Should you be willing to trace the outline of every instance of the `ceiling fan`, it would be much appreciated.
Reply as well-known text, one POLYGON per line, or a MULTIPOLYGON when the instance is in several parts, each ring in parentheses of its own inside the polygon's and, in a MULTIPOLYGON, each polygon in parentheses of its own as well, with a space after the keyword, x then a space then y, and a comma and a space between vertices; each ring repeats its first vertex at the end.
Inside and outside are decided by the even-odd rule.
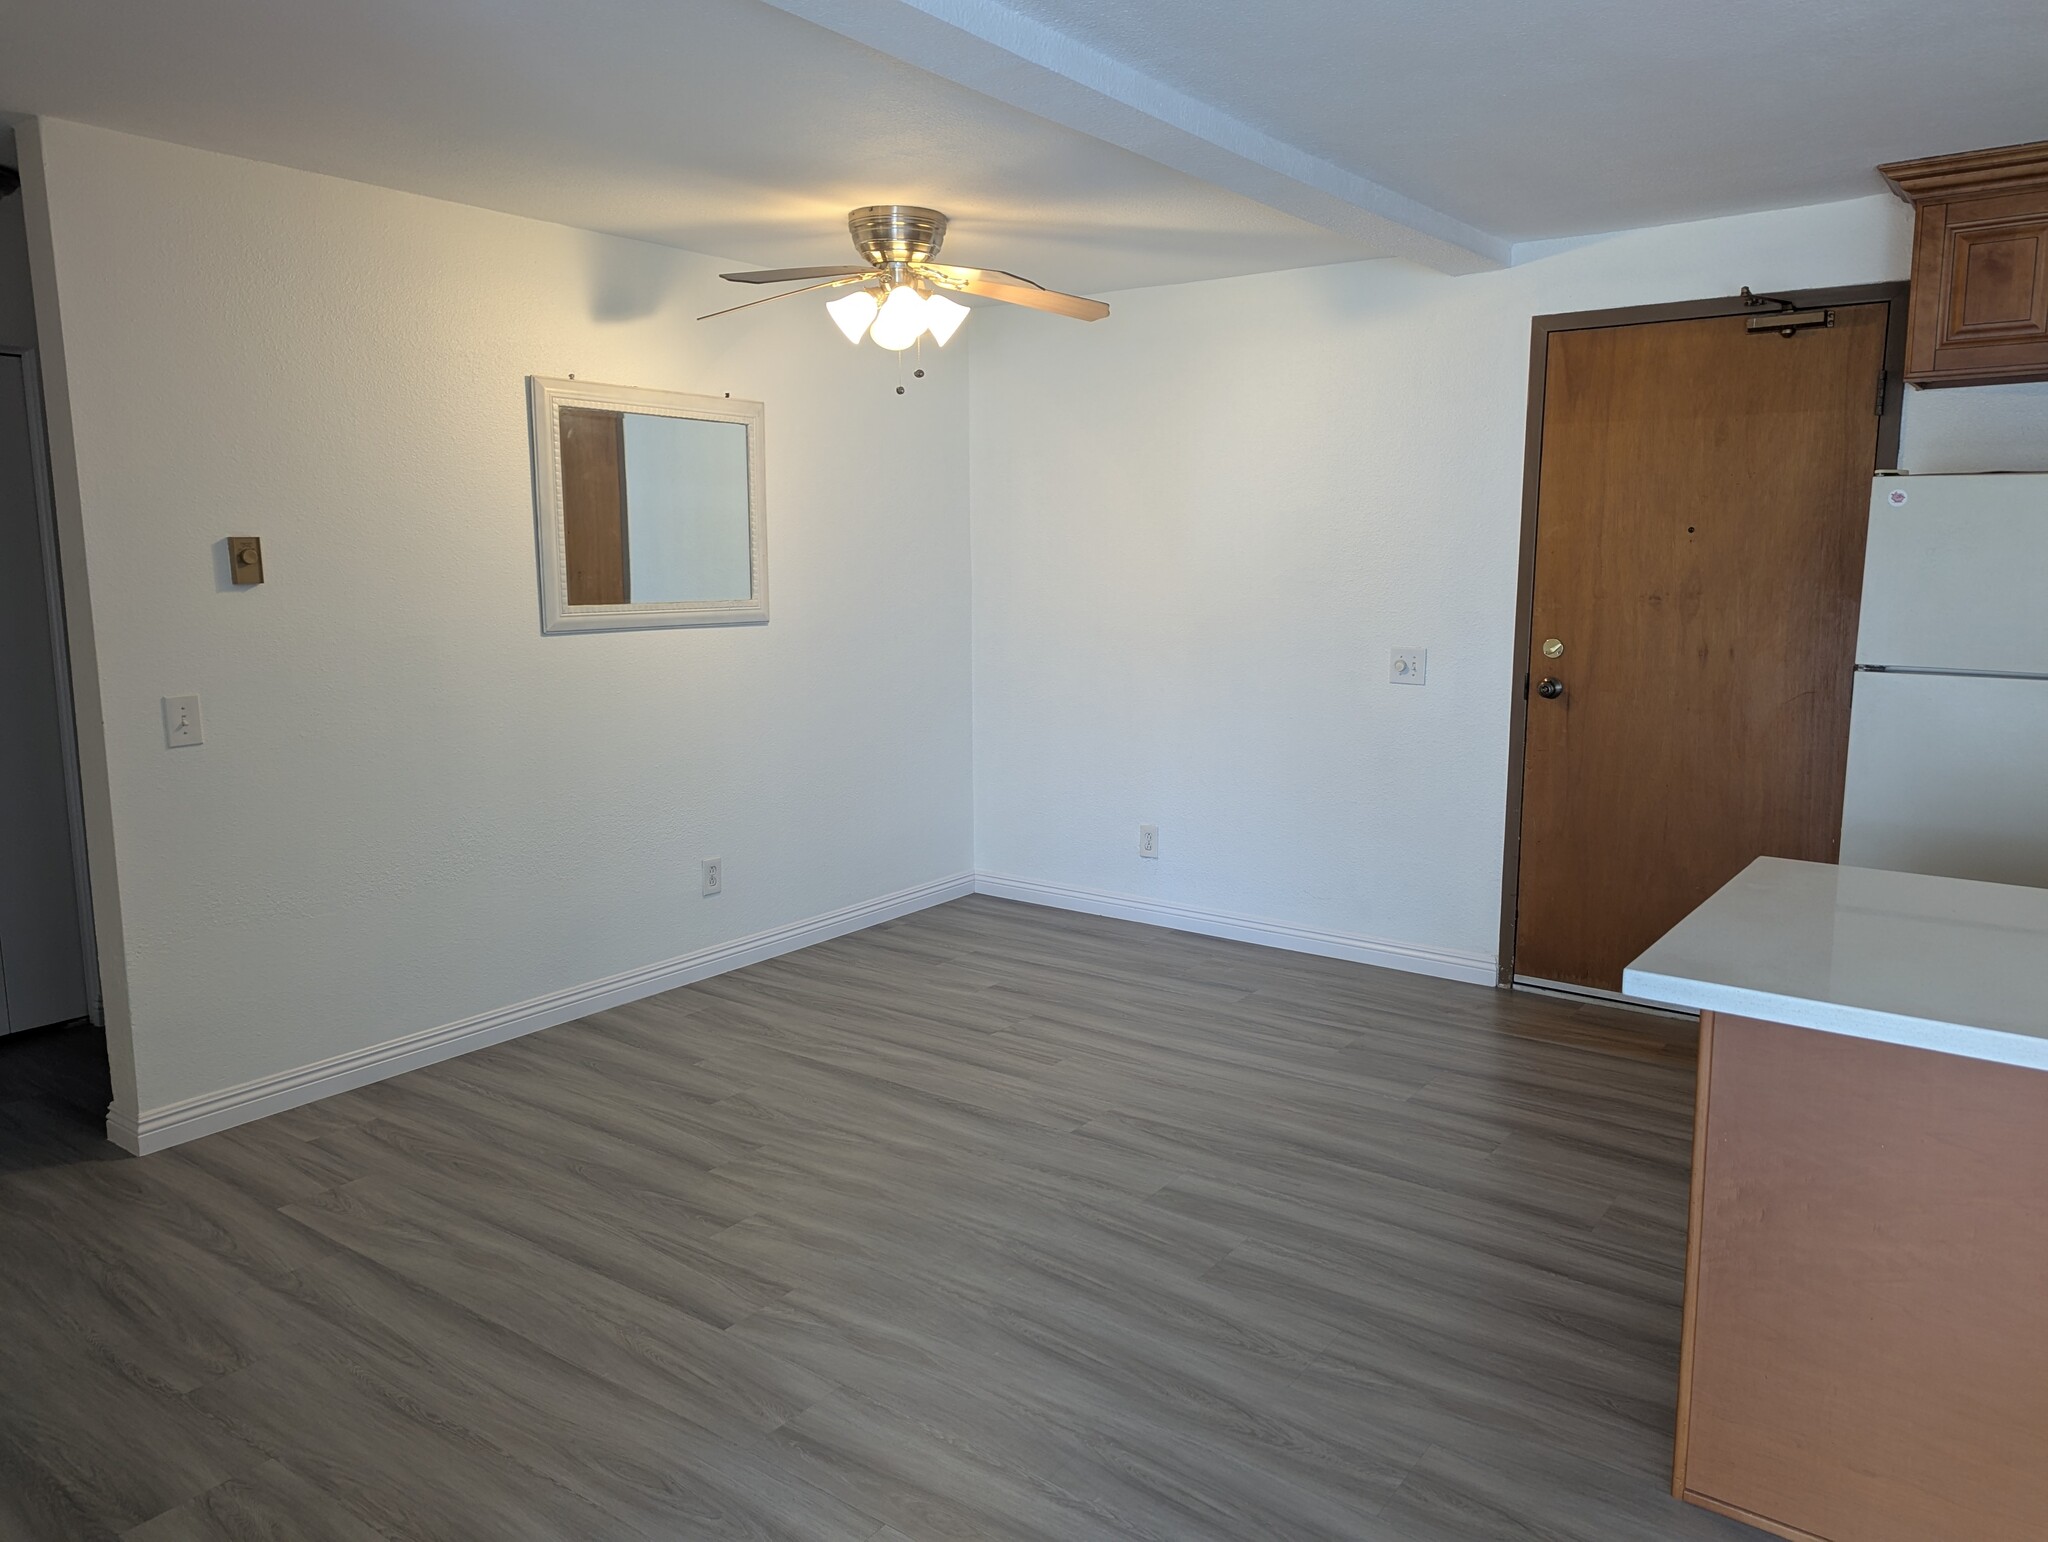
POLYGON ((811 281, 802 287, 706 315, 705 319, 819 289, 848 291, 825 306, 844 336, 857 345, 865 335, 882 348, 901 352, 927 333, 942 347, 969 315, 969 308, 948 297, 952 291, 1090 321, 1106 318, 1110 307, 1099 301, 1056 292, 1008 272, 943 265, 932 261, 943 243, 948 217, 936 210, 917 206, 881 205, 857 208, 848 215, 849 231, 867 265, 808 267, 722 274, 723 279, 739 283, 770 284, 811 281))

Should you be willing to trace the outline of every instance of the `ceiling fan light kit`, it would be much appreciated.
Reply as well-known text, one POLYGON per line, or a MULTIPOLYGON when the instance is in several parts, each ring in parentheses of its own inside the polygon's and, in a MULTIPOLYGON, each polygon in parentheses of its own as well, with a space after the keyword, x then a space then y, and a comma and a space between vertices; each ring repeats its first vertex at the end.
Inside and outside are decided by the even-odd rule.
POLYGON ((889 351, 901 351, 911 346, 924 333, 924 298, 911 283, 889 287, 868 334, 877 345, 889 351))
POLYGON ((878 298, 872 290, 863 288, 826 303, 826 311, 848 340, 857 346, 875 319, 879 308, 878 298))
POLYGON ((951 300, 940 294, 929 293, 925 297, 923 311, 925 330, 941 348, 949 341, 970 313, 970 308, 951 300))
MULTIPOLYGON (((938 291, 953 291, 1091 321, 1107 316, 1109 307, 1098 301, 1047 290, 1027 279, 1001 271, 946 266, 933 261, 943 242, 948 218, 939 211, 919 206, 879 205, 854 209, 848 216, 849 233, 868 266, 797 268, 720 275, 730 281, 755 284, 808 282, 771 300, 819 290, 847 289, 852 291, 825 303, 829 317, 847 339, 857 345, 864 336, 890 352, 906 350, 927 334, 942 348, 965 322, 970 308, 938 291)), ((766 301, 754 301, 700 318, 707 319, 766 301)))

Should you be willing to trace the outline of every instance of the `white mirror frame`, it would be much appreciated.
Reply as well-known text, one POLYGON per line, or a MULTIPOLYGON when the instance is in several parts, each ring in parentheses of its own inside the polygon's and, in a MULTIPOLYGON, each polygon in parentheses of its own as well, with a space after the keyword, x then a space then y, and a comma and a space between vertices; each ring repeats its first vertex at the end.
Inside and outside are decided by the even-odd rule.
POLYGON ((768 621, 764 472, 764 406, 757 402, 534 376, 528 382, 543 634, 758 623, 768 621), (743 424, 747 443, 751 597, 737 600, 676 601, 570 606, 568 592, 559 418, 563 406, 743 424))

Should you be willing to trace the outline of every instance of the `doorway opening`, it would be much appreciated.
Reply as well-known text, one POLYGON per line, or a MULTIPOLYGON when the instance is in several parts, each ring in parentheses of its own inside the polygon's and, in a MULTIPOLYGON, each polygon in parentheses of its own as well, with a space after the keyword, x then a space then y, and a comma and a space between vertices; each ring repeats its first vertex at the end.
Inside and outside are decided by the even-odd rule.
POLYGON ((0 343, 0 710, 11 729, 0 737, 0 802, 7 830, 0 847, 0 1093, 11 1139, 0 1156, 10 1164, 38 1159, 33 1151, 11 1149, 54 1134, 47 1126, 79 1123, 96 1135, 105 1118, 108 1078, 96 943, 85 859, 84 820, 57 537, 35 349, 0 343))
POLYGON ((1901 283, 1540 317, 1533 324, 1498 982, 1621 1001, 1621 968, 1760 854, 1832 862, 1839 846, 1853 656, 1871 475, 1897 465, 1908 286, 1901 283))

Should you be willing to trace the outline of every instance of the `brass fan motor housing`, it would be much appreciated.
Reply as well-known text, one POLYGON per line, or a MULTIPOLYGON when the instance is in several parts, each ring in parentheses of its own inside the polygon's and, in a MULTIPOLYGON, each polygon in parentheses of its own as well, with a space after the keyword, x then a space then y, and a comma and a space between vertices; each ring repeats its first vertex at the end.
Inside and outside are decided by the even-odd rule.
POLYGON ((930 261, 941 248, 947 226, 947 216, 938 210, 919 206, 881 205, 853 209, 848 216, 848 226, 856 248, 872 263, 879 266, 930 261))
POLYGON ((749 284, 803 284, 799 288, 711 313, 712 317, 791 296, 858 286, 872 294, 904 286, 931 298, 938 289, 1091 321, 1106 318, 1110 308, 1100 301, 1050 290, 1027 278, 1000 270, 950 266, 934 263, 949 224, 945 213, 924 206, 872 205, 849 211, 848 226, 852 239, 869 266, 803 266, 721 274, 725 280, 749 284))

